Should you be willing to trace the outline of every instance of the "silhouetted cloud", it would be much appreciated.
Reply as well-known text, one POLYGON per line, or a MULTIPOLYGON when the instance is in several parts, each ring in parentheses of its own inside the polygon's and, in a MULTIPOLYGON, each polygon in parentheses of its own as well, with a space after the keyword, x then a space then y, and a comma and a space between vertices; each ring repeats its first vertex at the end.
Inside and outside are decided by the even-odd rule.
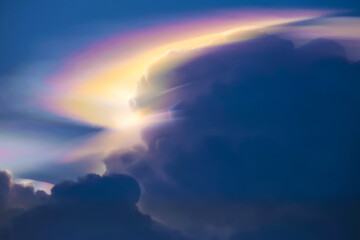
MULTIPOLYGON (((275 237, 283 229, 302 229, 305 238, 354 239, 356 228, 353 224, 360 216, 354 209, 360 199, 359 183, 360 103, 360 64, 349 62, 342 47, 335 42, 323 39, 314 40, 296 49, 292 42, 272 36, 265 37, 213 49, 199 57, 161 76, 166 82, 167 89, 177 89, 160 96, 147 93, 147 101, 141 101, 141 96, 135 100, 139 108, 168 107, 176 118, 173 122, 156 126, 144 131, 143 136, 149 149, 139 148, 124 154, 111 156, 106 161, 108 172, 127 172, 136 178, 144 189, 142 201, 145 211, 171 225, 184 229, 195 236, 203 236, 201 232, 222 232, 218 235, 230 236, 235 231, 240 236, 250 231, 270 228, 267 232, 275 237), (321 230, 313 232, 312 227, 314 222, 321 230), (286 219, 294 219, 293 225, 286 225, 286 219)), ((162 83, 150 72, 146 83, 140 86, 150 88, 162 83)), ((260 231, 253 239, 268 239, 260 231)), ((291 239, 298 232, 289 230, 287 237, 291 239)))
POLYGON ((67 239, 71 240, 88 239, 153 239, 159 240, 164 239, 186 239, 180 233, 168 230, 152 220, 149 216, 142 214, 138 209, 136 205, 140 197, 140 188, 135 180, 128 176, 115 174, 102 177, 94 174, 90 174, 82 178, 79 178, 77 182, 69 181, 65 181, 56 185, 52 189, 52 193, 48 202, 41 205, 19 213, 12 218, 2 232, 2 239, 19 240, 30 240, 67 239))
POLYGON ((0 226, 8 224, 9 220, 13 217, 28 209, 33 207, 48 202, 49 196, 43 191, 35 191, 33 186, 29 186, 21 184, 14 183, 9 173, 0 170, 0 226))

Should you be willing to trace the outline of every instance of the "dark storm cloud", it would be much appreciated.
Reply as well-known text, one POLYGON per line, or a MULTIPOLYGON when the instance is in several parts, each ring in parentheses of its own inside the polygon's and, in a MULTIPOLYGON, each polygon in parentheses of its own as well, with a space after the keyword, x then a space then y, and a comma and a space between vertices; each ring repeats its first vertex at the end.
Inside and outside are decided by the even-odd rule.
POLYGON ((8 223, 11 218, 16 215, 19 214, 25 210, 30 208, 48 202, 49 196, 43 191, 35 191, 32 186, 26 186, 19 184, 14 183, 10 175, 6 172, 0 170, 0 227, 8 223))
MULTIPOLYGON (((360 195, 359 185, 360 101, 360 64, 349 62, 342 47, 335 42, 323 39, 317 39, 296 49, 290 41, 271 36, 266 36, 254 40, 211 49, 201 56, 165 74, 168 89, 178 89, 160 96, 153 95, 149 105, 137 102, 139 107, 156 109, 159 101, 167 100, 165 106, 169 107, 175 117, 174 121, 147 129, 142 133, 149 149, 138 147, 126 153, 112 156, 105 161, 109 175, 101 176, 90 174, 76 181, 65 181, 54 186, 51 197, 42 192, 35 192, 33 188, 14 184, 6 173, 0 173, 0 216, 3 226, 1 239, 11 240, 86 239, 185 239, 180 233, 170 231, 138 210, 137 205, 140 198, 140 187, 133 178, 112 173, 129 172, 139 183, 143 191, 140 203, 142 208, 154 218, 177 229, 182 229, 198 239, 264 240, 271 239, 308 239, 355 240, 360 236, 358 231, 360 195)), ((149 74, 148 84, 159 84, 156 74, 149 74)))
POLYGON ((5 172, 1 172, 0 175, 0 209, 3 211, 6 207, 8 199, 8 196, 10 188, 10 177, 5 172))
MULTIPOLYGON (((115 174, 102 177, 94 174, 90 174, 82 178, 79 178, 77 182, 69 181, 65 181, 56 185, 52 189, 52 193, 47 202, 34 208, 13 214, 12 218, 7 216, 7 223, 1 232, 1 239, 18 240, 46 240, 67 239, 71 240, 90 239, 126 239, 130 240, 147 239, 166 240, 171 239, 182 240, 186 239, 180 233, 168 230, 152 220, 149 216, 142 214, 138 209, 136 205, 140 197, 140 188, 137 182, 132 178, 128 176, 115 174)), ((8 182, 5 181, 1 186, 6 186, 8 182)))
MULTIPOLYGON (((238 232, 233 239, 274 239, 284 230, 284 239, 296 239, 295 235, 302 236, 307 239, 356 239, 356 224, 360 217, 356 207, 360 201, 359 181, 360 137, 360 64, 349 62, 342 47, 335 42, 319 38, 296 49, 291 41, 271 36, 266 36, 253 40, 213 49, 208 53, 174 70, 164 77, 169 88, 188 84, 189 88, 182 88, 171 96, 168 103, 177 119, 172 123, 160 125, 146 130, 143 137, 150 149, 138 149, 119 156, 115 155, 106 160, 108 172, 129 172, 138 180, 145 190, 142 203, 145 210, 157 218, 199 236, 200 229, 221 229, 223 235, 229 236, 233 230, 238 232)), ((148 79, 149 84, 159 84, 154 76, 148 79)), ((155 95, 152 102, 158 102, 155 95)))

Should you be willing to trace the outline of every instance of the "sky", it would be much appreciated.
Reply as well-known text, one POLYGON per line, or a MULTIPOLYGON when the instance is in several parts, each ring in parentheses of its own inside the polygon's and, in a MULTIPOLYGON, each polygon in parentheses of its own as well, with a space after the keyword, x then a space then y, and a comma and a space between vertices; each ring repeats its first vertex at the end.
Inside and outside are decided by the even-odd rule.
POLYGON ((101 239, 264 240, 301 240, 305 239, 354 240, 360 237, 359 145, 360 141, 360 22, 358 1, 239 1, 125 1, 102 0, 54 1, 37 0, 15 1, 0 2, 0 240, 101 239))

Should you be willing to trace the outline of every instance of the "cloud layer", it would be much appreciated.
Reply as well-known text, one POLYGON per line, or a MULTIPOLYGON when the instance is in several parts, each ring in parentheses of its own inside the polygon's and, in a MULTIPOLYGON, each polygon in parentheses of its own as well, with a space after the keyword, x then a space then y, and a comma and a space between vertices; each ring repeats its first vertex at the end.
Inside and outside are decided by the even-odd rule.
MULTIPOLYGON (((35 192, 33 188, 12 183, 9 175, 4 172, 0 174, 0 203, 2 224, 1 237, 6 240, 91 239, 187 239, 180 233, 169 229, 178 229, 195 239, 267 240, 310 239, 353 240, 359 237, 358 224, 360 216, 359 168, 360 118, 360 64, 348 61, 344 49, 335 42, 323 39, 318 39, 296 48, 291 41, 272 36, 264 36, 241 43, 214 48, 185 64, 161 75, 162 79, 168 79, 167 88, 172 90, 161 95, 148 93, 146 104, 139 98, 135 99, 138 108, 169 111, 173 117, 173 121, 152 126, 142 133, 148 148, 137 147, 130 151, 112 156, 105 160, 107 174, 103 176, 91 174, 74 181, 65 181, 55 185, 50 196, 42 192, 35 192)), ((143 87, 156 88, 157 75, 150 72, 143 87)), ((182 52, 177 52, 171 58, 181 57, 182 52)))

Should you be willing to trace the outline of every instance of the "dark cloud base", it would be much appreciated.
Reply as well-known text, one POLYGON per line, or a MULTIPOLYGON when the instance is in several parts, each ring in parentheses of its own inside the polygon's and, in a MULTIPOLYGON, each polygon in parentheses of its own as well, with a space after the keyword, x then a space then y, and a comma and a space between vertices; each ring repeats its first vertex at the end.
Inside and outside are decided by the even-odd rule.
MULTIPOLYGON (((95 174, 91 174, 77 180, 77 182, 69 181, 65 181, 56 185, 52 189, 52 194, 42 199, 43 203, 31 208, 29 202, 13 214, 11 221, 2 223, 4 224, 1 234, 1 239, 18 240, 34 240, 93 239, 131 239, 135 240, 140 239, 154 239, 158 240, 165 239, 184 240, 185 238, 180 233, 168 230, 152 220, 149 216, 140 213, 136 205, 140 197, 140 188, 135 180, 129 176, 114 174, 101 177, 95 174)), ((14 186, 10 186, 9 176, 2 172, 3 179, 2 186, 7 186, 13 191, 14 186)), ((3 194, 1 196, 8 196, 8 199, 2 199, 2 202, 24 199, 24 189, 16 197, 16 199, 10 199, 9 195, 3 194)), ((34 196, 42 195, 44 193, 36 192, 32 189, 31 190, 34 196)), ((2 208, 8 212, 15 211, 9 207, 5 209, 4 203, 2 208)), ((8 192, 7 188, 3 192, 8 192)))

